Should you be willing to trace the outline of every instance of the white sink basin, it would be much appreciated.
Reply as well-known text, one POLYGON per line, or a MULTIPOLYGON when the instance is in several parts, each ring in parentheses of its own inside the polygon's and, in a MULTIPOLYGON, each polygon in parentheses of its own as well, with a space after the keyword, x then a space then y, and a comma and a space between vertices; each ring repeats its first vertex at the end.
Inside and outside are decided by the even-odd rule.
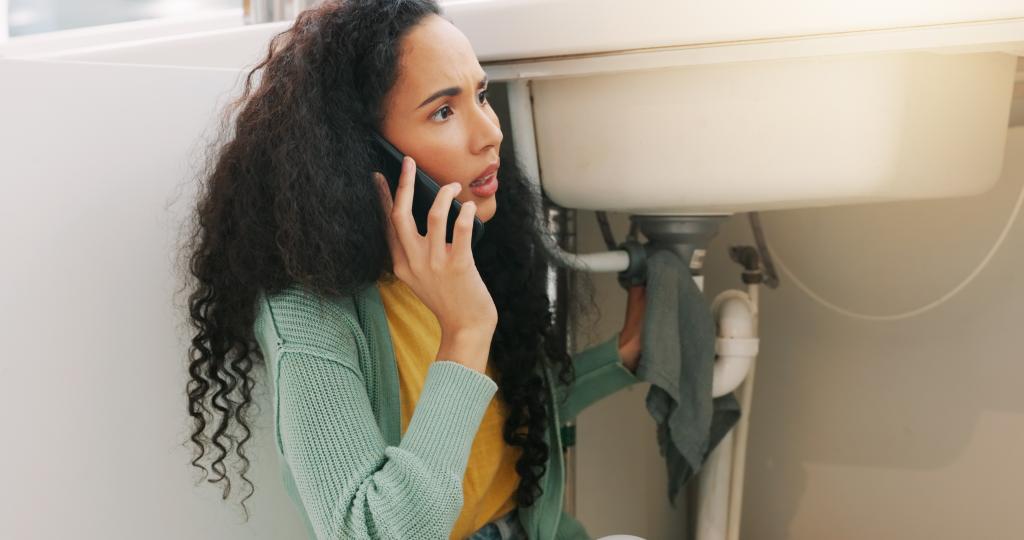
MULTIPOLYGON (((772 2, 774 14, 739 20, 719 5, 697 6, 672 0, 649 0, 641 11, 626 3, 574 0, 444 2, 448 17, 468 35, 492 81, 531 80, 534 132, 542 185, 554 201, 566 207, 653 214, 725 214, 744 211, 970 195, 987 190, 999 177, 1018 60, 1024 53, 1024 8, 987 0, 944 10, 893 11, 877 0, 807 14, 799 0, 772 2)), ((145 86, 150 102, 198 111, 187 123, 177 116, 164 128, 181 130, 173 136, 197 135, 214 102, 196 102, 203 95, 225 100, 239 88, 240 75, 265 54, 268 40, 291 25, 288 21, 54 50, 33 56, 52 65, 45 70, 6 64, 19 73, 37 73, 44 85, 111 76, 110 83, 145 86), (144 83, 153 76, 185 78, 202 87, 194 92, 144 83)), ((103 94, 98 83, 90 107, 109 107, 108 115, 164 119, 162 111, 131 110, 122 97, 103 94)), ((70 86, 63 97, 51 96, 53 110, 69 107, 83 98, 70 86)), ((147 145, 148 152, 181 153, 164 145, 147 145)), ((77 113, 61 118, 66 131, 74 128, 77 113)), ((80 145, 100 144, 96 138, 81 140, 80 145)), ((139 161, 159 162, 139 154, 139 161)))
POLYGON ((698 65, 669 69, 534 81, 532 88, 538 152, 545 189, 553 201, 568 207, 640 213, 718 213, 969 195, 985 191, 997 181, 1001 171, 1017 58, 1005 53, 944 54, 908 52, 698 65))

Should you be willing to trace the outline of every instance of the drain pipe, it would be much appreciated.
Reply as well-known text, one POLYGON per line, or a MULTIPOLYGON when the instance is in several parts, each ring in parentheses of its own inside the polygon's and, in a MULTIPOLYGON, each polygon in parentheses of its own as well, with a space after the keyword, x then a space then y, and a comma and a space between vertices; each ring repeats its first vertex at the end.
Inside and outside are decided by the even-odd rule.
POLYGON ((751 285, 754 291, 744 292, 734 289, 721 292, 714 300, 711 307, 718 329, 715 349, 717 357, 716 368, 721 365, 720 369, 715 369, 713 383, 713 396, 718 397, 733 392, 746 378, 758 353, 759 343, 756 332, 757 305, 751 293, 756 294, 756 285, 751 285))
MULTIPOLYGON (((730 258, 745 268, 742 279, 747 286, 746 296, 736 301, 743 301, 743 307, 736 316, 732 318, 735 322, 727 325, 723 323, 721 335, 733 335, 737 338, 755 340, 759 333, 759 297, 760 285, 764 283, 771 287, 777 286, 778 281, 766 252, 750 246, 730 247, 730 258)), ((739 403, 743 414, 731 434, 735 436, 731 466, 732 473, 729 493, 728 512, 727 540, 739 540, 740 521, 743 494, 746 454, 756 363, 752 361, 740 390, 739 403)), ((743 351, 754 358, 758 352, 756 345, 743 351)))
MULTIPOLYGON (((696 540, 739 540, 739 534, 746 452, 753 390, 756 357, 758 353, 758 326, 760 269, 753 270, 749 266, 743 277, 748 291, 730 290, 721 292, 711 304, 718 327, 715 351, 725 367, 720 371, 716 369, 713 384, 715 394, 732 392, 742 383, 738 398, 742 414, 737 424, 722 440, 711 454, 698 475, 699 497, 697 503, 696 540)), ((757 253, 749 246, 731 248, 734 261, 738 252, 757 253)))

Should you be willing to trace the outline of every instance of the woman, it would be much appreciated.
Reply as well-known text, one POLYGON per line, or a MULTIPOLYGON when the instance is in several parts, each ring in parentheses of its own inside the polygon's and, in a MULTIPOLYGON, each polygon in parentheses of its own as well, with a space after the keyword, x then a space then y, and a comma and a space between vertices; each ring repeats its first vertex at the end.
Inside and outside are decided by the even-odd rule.
POLYGON ((218 449, 210 467, 230 493, 223 457, 236 445, 243 480, 249 464, 242 447, 251 434, 245 417, 251 398, 253 364, 262 364, 274 406, 274 436, 285 484, 313 538, 589 538, 582 526, 562 511, 562 462, 558 426, 595 401, 636 381, 644 289, 631 289, 625 327, 619 334, 570 358, 552 326, 545 284, 548 256, 542 248, 538 196, 512 159, 499 156, 503 132, 486 96, 484 74, 466 37, 444 18, 434 0, 354 0, 326 3, 300 14, 291 28, 273 39, 267 56, 248 76, 232 138, 215 155, 198 205, 188 267, 196 283, 189 298, 191 324, 197 329, 190 351, 188 402, 198 454, 192 463, 199 468, 208 443, 218 449), (375 129, 407 155, 394 201, 371 161, 371 134, 375 129), (418 235, 411 213, 413 171, 417 165, 443 186, 433 206, 427 236, 418 235), (444 242, 444 220, 453 197, 463 203, 451 245, 444 242), (474 212, 486 224, 484 237, 471 249, 468 237, 474 212), (500 164, 500 172, 482 188, 472 183, 500 164), (262 69, 261 81, 252 91, 252 76, 262 69))

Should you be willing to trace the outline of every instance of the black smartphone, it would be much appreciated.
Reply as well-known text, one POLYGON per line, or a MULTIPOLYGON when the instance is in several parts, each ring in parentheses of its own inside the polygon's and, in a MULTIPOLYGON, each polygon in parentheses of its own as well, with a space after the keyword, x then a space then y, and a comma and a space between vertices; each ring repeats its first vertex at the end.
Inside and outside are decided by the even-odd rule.
MULTIPOLYGON (((429 211, 440 189, 439 184, 417 166, 415 178, 412 206, 412 212, 417 228, 421 235, 427 235, 428 215, 429 211)), ((389 185, 391 194, 394 199, 398 187, 404 154, 377 132, 373 133, 376 143, 376 155, 377 170, 384 175, 389 185)), ((450 244, 453 240, 454 225, 462 206, 460 201, 453 199, 450 205, 446 229, 446 242, 450 244)), ((484 233, 484 223, 474 215, 471 238, 471 246, 475 246, 484 233)))

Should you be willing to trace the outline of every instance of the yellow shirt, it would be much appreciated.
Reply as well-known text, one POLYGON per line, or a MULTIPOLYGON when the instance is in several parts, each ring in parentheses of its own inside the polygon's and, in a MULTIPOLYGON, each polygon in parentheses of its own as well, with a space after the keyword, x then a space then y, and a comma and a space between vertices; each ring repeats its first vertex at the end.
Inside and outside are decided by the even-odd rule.
MULTIPOLYGON (((511 511, 516 507, 515 494, 520 478, 514 467, 522 451, 521 447, 508 445, 503 439, 502 430, 507 414, 507 405, 496 394, 486 410, 471 448, 463 483, 464 504, 461 512, 453 527, 450 539, 463 539, 487 523, 511 511)), ((430 364, 434 362, 440 345, 441 331, 439 323, 434 315, 405 283, 396 278, 390 284, 381 279, 377 284, 386 313, 400 379, 401 432, 403 436, 410 421, 430 364)), ((492 367, 488 364, 485 373, 493 379, 492 367)))

